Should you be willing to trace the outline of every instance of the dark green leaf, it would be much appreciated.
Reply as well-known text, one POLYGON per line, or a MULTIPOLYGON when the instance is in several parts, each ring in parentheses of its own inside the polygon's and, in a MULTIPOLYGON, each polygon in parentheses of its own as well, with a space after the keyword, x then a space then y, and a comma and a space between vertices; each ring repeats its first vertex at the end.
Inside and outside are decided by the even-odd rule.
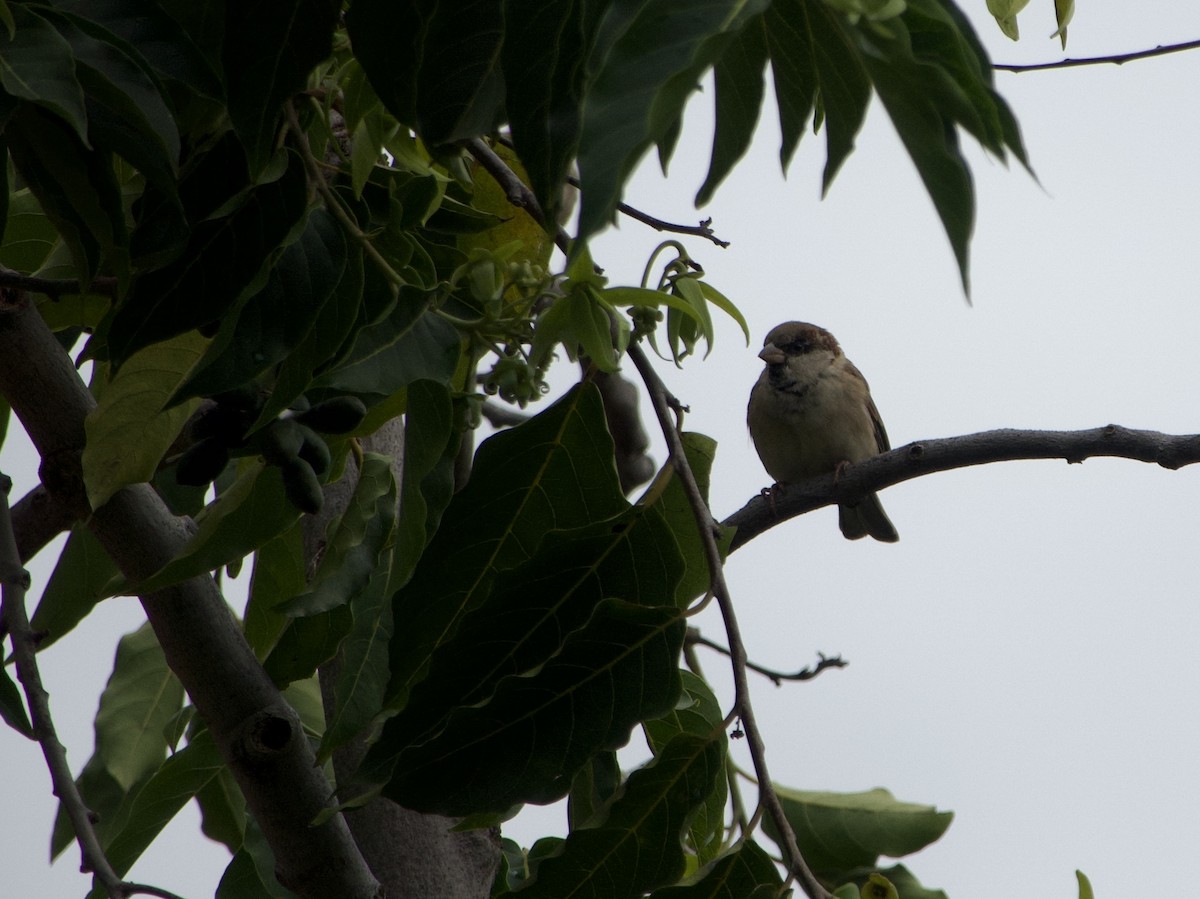
POLYGON ((652 0, 638 5, 637 14, 617 22, 619 15, 610 16, 603 42, 599 41, 593 55, 594 78, 584 105, 579 161, 582 200, 578 233, 585 238, 608 225, 613 215, 625 181, 646 149, 666 136, 677 121, 687 97, 695 90, 702 70, 716 59, 724 42, 732 38, 748 18, 766 8, 766 0, 741 3, 730 0, 652 0))
MULTIPOLYGON (((805 859, 815 872, 837 880, 844 874, 858 868, 873 867, 880 855, 899 857, 918 851, 941 837, 953 819, 953 812, 939 812, 933 807, 898 801, 887 790, 880 788, 858 793, 837 793, 794 790, 777 786, 777 791, 805 859)), ((769 836, 777 839, 773 826, 768 819, 763 824, 769 836)))
POLYGON ((114 311, 107 332, 109 354, 117 364, 141 347, 218 320, 229 311, 258 273, 272 261, 272 255, 306 211, 306 179, 300 160, 288 152, 280 178, 251 189, 239 207, 223 218, 205 220, 194 228, 183 256, 164 268, 138 276, 124 302, 114 311))
POLYGON ((59 32, 70 44, 75 57, 76 75, 85 92, 88 121, 88 138, 98 148, 112 150, 130 162, 160 189, 169 192, 174 191, 177 162, 180 154, 179 132, 167 100, 144 67, 144 61, 124 42, 86 18, 69 14, 47 12, 59 32))
MULTIPOLYGON (((437 738, 401 752, 385 794, 413 810, 452 815, 486 812, 503 813, 519 802, 550 802, 566 794, 576 771, 596 752, 625 745, 636 722, 671 708, 679 692, 677 661, 686 625, 674 608, 646 608, 618 600, 603 600, 584 629, 569 636, 560 652, 534 674, 504 678, 486 704, 456 709, 437 738), (595 708, 604 708, 607 714, 595 715, 595 708)), ((408 743, 409 734, 398 733, 392 718, 367 758, 391 757, 408 743)))
POLYGON ((500 0, 465 0, 453 5, 426 0, 399 5, 383 0, 356 0, 347 14, 347 27, 358 59, 384 105, 400 121, 414 126, 430 146, 475 137, 492 129, 497 124, 504 95, 504 82, 499 69, 500 50, 504 39, 504 3, 500 0))
POLYGON ((772 899, 780 895, 781 879, 775 864, 764 850, 755 842, 747 840, 703 869, 685 885, 675 886, 653 892, 650 899, 772 899))
POLYGON ((615 516, 629 506, 619 488, 601 401, 593 385, 579 386, 525 424, 492 436, 479 447, 469 483, 455 495, 409 583, 396 596, 397 637, 393 642, 391 695, 401 700, 437 648, 450 639, 465 615, 484 602, 495 574, 528 561, 547 530, 578 527, 615 516))
POLYGON ((195 797, 201 813, 201 830, 206 837, 223 844, 232 852, 236 852, 243 842, 246 823, 246 803, 239 786, 228 768, 222 767, 219 772, 196 792, 195 797))
POLYGON ((426 545, 436 531, 442 516, 453 495, 454 481, 454 465, 460 441, 449 391, 443 384, 426 380, 412 382, 407 391, 403 462, 402 496, 393 557, 391 585, 394 591, 407 583, 426 545))
POLYGON ((278 640, 281 633, 293 622, 275 609, 284 600, 303 592, 307 585, 303 540, 299 525, 284 531, 261 546, 256 553, 245 615, 244 628, 247 640, 259 658, 265 658, 278 640))
POLYGON ((286 500, 279 467, 257 463, 247 468, 230 489, 224 492, 197 517, 198 529, 177 557, 158 572, 135 585, 123 584, 119 588, 137 590, 140 596, 151 593, 194 576, 221 568, 246 556, 286 529, 298 519, 300 513, 286 500))
MULTIPOLYGON (((662 716, 645 722, 644 728, 653 751, 657 756, 678 734, 686 733, 709 739, 724 731, 724 713, 707 683, 689 671, 680 671, 683 692, 674 709, 662 716)), ((723 777, 717 779, 689 822, 688 831, 691 846, 702 864, 712 860, 720 848, 724 830, 725 805, 728 794, 727 780, 723 777)), ((726 745, 722 740, 719 744, 722 765, 726 757, 726 745)))
POLYGON ((170 756, 137 792, 120 832, 105 843, 106 856, 120 877, 126 874, 138 858, 185 804, 220 774, 224 764, 209 733, 206 729, 196 736, 186 747, 170 756))
POLYGON ((67 126, 82 143, 87 143, 87 120, 83 90, 76 78, 75 63, 71 47, 53 25, 25 4, 15 4, 9 7, 16 27, 15 35, 0 37, 0 84, 8 94, 38 104, 51 112, 67 126))
POLYGON ((571 0, 550 3, 509 2, 506 6, 506 31, 502 58, 507 90, 507 106, 514 144, 548 221, 557 221, 567 174, 578 151, 586 77, 585 63, 602 9, 599 5, 571 0))
POLYGON ((70 632, 106 594, 105 587, 117 572, 116 566, 87 526, 77 525, 71 532, 31 620, 31 626, 34 631, 45 635, 39 646, 43 649, 70 632))
POLYGON ((743 29, 728 46, 715 66, 715 128, 711 163, 705 180, 696 197, 696 206, 706 204, 719 185, 749 148, 761 108, 764 90, 763 71, 768 58, 767 39, 763 31, 756 23, 743 29))
MULTIPOLYGON (((392 330, 387 326, 358 332, 354 353, 363 349, 364 345, 377 339, 385 342, 357 361, 331 370, 317 378, 313 385, 337 391, 380 397, 387 396, 404 386, 420 379, 448 383, 458 364, 461 341, 458 331, 436 313, 429 311, 422 314, 401 330, 392 330)), ((404 317, 398 306, 397 318, 404 317)))
POLYGON ((650 764, 632 773, 601 825, 572 831, 557 855, 543 860, 538 866, 535 880, 523 891, 532 899, 556 899, 564 897, 638 896, 651 889, 677 881, 686 868, 680 835, 699 798, 710 793, 714 780, 723 773, 719 740, 680 734, 650 764))
POLYGON ((622 774, 616 751, 603 751, 598 753, 578 772, 573 780, 568 799, 568 821, 572 831, 580 829, 590 824, 600 823, 600 816, 622 783, 622 774))
POLYGON ((504 678, 531 673, 560 652, 569 636, 586 624, 597 605, 608 596, 648 606, 670 605, 683 568, 673 539, 657 511, 635 507, 622 516, 572 531, 550 531, 529 561, 498 574, 489 596, 464 617, 456 634, 438 647, 431 659, 429 676, 414 688, 410 702, 395 720, 395 729, 415 741, 438 730, 453 710, 486 701, 504 678))
MULTIPOLYGON (((132 0, 52 0, 54 8, 83 17, 108 32, 107 40, 138 60, 141 65, 157 77, 173 80, 206 97, 220 99, 224 93, 217 73, 195 43, 195 33, 183 27, 157 4, 149 4, 132 0)), ((195 6, 213 8, 217 4, 195 4, 195 6)))
POLYGON ((173 403, 194 396, 209 396, 231 390, 251 382, 259 375, 286 358, 307 338, 339 283, 345 266, 346 244, 343 230, 330 213, 323 209, 315 209, 298 239, 287 246, 272 267, 265 286, 225 317, 213 342, 188 379, 174 395, 173 403))
POLYGON ((251 173, 256 176, 267 163, 276 146, 283 103, 305 87, 310 71, 330 55, 333 31, 342 5, 336 0, 298 0, 283 9, 273 4, 233 3, 226 7, 226 25, 222 59, 230 116, 246 150, 251 173))
POLYGON ((18 171, 69 248, 79 277, 86 282, 98 272, 104 252, 110 253, 124 243, 124 213, 111 162, 104 154, 93 152, 59 119, 34 106, 25 104, 14 113, 5 131, 13 161, 18 171))
POLYGON ((333 358, 349 336, 357 320, 363 293, 363 252, 361 246, 356 243, 345 246, 345 265, 338 283, 329 299, 322 305, 315 322, 299 345, 284 359, 277 372, 274 390, 265 403, 255 428, 270 422, 307 390, 321 368, 333 358))
POLYGON ((27 187, 8 194, 8 205, 3 242, 0 246, 0 262, 10 269, 24 273, 32 273, 39 269, 55 245, 58 235, 51 220, 43 211, 34 194, 27 187))

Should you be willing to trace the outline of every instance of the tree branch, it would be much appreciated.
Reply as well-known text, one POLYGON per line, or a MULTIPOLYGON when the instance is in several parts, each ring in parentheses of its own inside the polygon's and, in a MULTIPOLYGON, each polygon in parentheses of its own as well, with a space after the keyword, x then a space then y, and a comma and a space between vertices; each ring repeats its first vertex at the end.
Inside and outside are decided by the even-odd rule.
POLYGON ((1171 45, 1161 45, 1151 49, 1107 56, 1084 58, 1069 58, 1052 62, 1018 65, 994 63, 992 69, 1016 73, 1105 64, 1121 65, 1127 62, 1195 49, 1200 49, 1200 39, 1171 45))
POLYGON ((730 645, 730 656, 735 695, 734 710, 741 721, 758 781, 760 805, 771 818, 779 834, 787 867, 810 899, 831 899, 831 895, 818 880, 804 859, 768 772, 764 744, 751 703, 747 673, 747 654, 729 590, 724 578, 723 563, 715 537, 715 522, 687 461, 679 434, 672 420, 667 390, 638 344, 632 344, 626 351, 643 378, 670 452, 670 458, 693 511, 704 548, 710 576, 710 589, 720 608, 730 645))
MULTIPOLYGON (((309 826, 317 814, 331 805, 332 788, 320 768, 297 715, 262 669, 211 576, 200 576, 140 599, 172 670, 177 674, 206 724, 274 853, 280 882, 304 898, 375 899, 378 889, 340 814, 320 826, 309 826)), ((101 508, 90 513, 82 486, 81 453, 85 442, 84 419, 95 403, 69 358, 26 297, 0 294, 0 393, 6 397, 42 458, 42 481, 51 494, 88 520, 88 526, 128 580, 136 584, 175 557, 191 535, 190 522, 175 517, 147 483, 122 489, 101 508)))
POLYGON ((43 485, 38 485, 12 507, 11 514, 18 555, 21 560, 26 561, 34 557, 59 534, 71 528, 77 517, 70 506, 57 500, 43 485))
MULTIPOLYGON (((747 668, 769 679, 777 686, 781 686, 783 681, 796 681, 800 682, 814 679, 829 668, 843 668, 850 664, 838 656, 829 657, 820 652, 818 656, 818 663, 790 673, 777 671, 747 660, 746 664, 747 668)), ((729 649, 702 636, 698 629, 689 627, 686 642, 693 645, 702 645, 726 656, 732 655, 729 649)))
POLYGON ((1200 462, 1200 435, 1169 435, 1153 431, 1130 429, 1111 424, 1103 427, 1077 431, 1050 431, 1006 429, 914 442, 871 459, 841 468, 836 476, 831 472, 781 489, 771 496, 759 495, 721 523, 737 529, 730 548, 731 552, 768 529, 791 518, 833 503, 853 503, 865 494, 932 473, 994 462, 1039 459, 1063 459, 1072 464, 1094 457, 1114 457, 1154 463, 1171 470, 1200 462))
POLYGON ((24 275, 16 271, 0 267, 0 288, 30 291, 48 296, 54 299, 64 295, 83 295, 89 293, 99 294, 115 298, 118 285, 117 278, 106 276, 97 276, 85 288, 79 280, 69 279, 50 279, 24 275))

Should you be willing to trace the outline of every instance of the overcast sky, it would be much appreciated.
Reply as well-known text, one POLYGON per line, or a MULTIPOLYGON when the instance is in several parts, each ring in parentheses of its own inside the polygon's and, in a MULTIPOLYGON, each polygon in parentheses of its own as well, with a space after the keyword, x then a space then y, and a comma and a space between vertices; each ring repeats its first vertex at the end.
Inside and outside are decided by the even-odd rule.
MULTIPOLYGON (((902 539, 898 545, 844 541, 831 508, 785 523, 734 554, 727 571, 752 659, 782 670, 809 665, 819 652, 842 654, 852 664, 803 685, 752 684, 775 780, 797 788, 847 790, 886 786, 900 798, 956 812, 943 840, 907 862, 923 882, 958 899, 1075 896, 1074 869, 1087 872, 1100 898, 1175 892, 1200 839, 1200 769, 1195 760, 1200 622, 1193 564, 1200 534, 1200 470, 1169 471, 1128 460, 996 464, 908 481, 881 494, 902 539)), ((828 327, 867 378, 894 445, 1000 427, 1084 428, 1113 423, 1177 433, 1198 433, 1200 173, 1195 99, 1200 57, 1195 51, 1130 63, 997 77, 998 88, 1016 111, 1039 182, 968 147, 978 191, 970 305, 964 299, 949 246, 922 186, 878 103, 827 199, 819 200, 824 135, 806 136, 785 182, 779 174, 777 124, 768 109, 753 150, 706 210, 729 250, 688 242, 714 284, 743 309, 755 336, 751 348, 723 321, 712 357, 661 371, 691 412, 686 424, 719 440, 711 496, 716 515, 727 516, 768 483, 744 429, 744 403, 761 364, 754 354, 771 325, 796 317, 828 327)), ((5 895, 68 896, 87 893, 74 848, 49 872, 45 860, 55 803, 36 747, 6 730, 0 737, 4 806, 28 811, 5 817, 5 895)), ((108 601, 87 625, 45 653, 44 664, 58 722, 76 770, 90 754, 95 701, 111 666, 115 635, 141 622, 135 600, 108 601)), ((1096 1, 1080 5, 1066 56, 1099 56, 1200 38, 1200 6, 1096 1)), ((709 97, 694 102, 668 180, 650 158, 625 193, 628 202, 662 218, 695 222, 691 199, 703 179, 711 136, 709 97)), ((196 839, 196 816, 189 809, 130 875, 194 898, 211 894, 227 860, 224 848, 196 839)), ((1060 59, 1051 0, 1036 0, 1021 17, 1022 42, 1013 44, 986 17, 984 0, 970 0, 968 10, 996 62, 1060 59)), ((635 283, 660 236, 628 221, 596 241, 593 254, 615 283, 635 283)), ((552 809, 517 820, 507 832, 525 842, 562 819, 552 809)), ((23 495, 36 475, 9 444, 0 461, 23 495)), ((699 620, 707 637, 724 642, 717 617, 699 620)), ((709 676, 724 677, 723 659, 704 657, 709 676)), ((49 569, 34 567, 35 596, 49 569)))

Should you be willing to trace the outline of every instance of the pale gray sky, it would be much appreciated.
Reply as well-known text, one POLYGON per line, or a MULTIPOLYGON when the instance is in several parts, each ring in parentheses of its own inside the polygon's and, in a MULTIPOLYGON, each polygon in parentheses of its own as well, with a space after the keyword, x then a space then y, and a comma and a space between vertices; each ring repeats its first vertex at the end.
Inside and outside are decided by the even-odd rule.
MULTIPOLYGON (((842 540, 830 509, 786 523, 734 554, 728 572, 751 657, 781 670, 811 664, 818 651, 844 654, 851 666, 801 685, 753 684, 774 778, 798 788, 855 790, 885 785, 900 798, 953 810, 957 817, 942 841, 907 862, 927 886, 945 889, 952 899, 1006 899, 1014 895, 1075 897, 1074 869, 1087 872, 1100 898, 1172 892, 1200 837, 1200 769, 1195 760, 1200 621, 1192 562, 1200 534, 1200 470, 1172 472, 1126 460, 999 464, 927 477, 887 490, 881 497, 902 538, 896 546, 842 540)), ((755 148, 706 209, 729 250, 689 242, 714 284, 743 309, 755 335, 751 348, 723 321, 712 357, 663 374, 692 412, 686 423, 720 441, 711 499, 718 518, 731 513, 768 482, 745 433, 744 408, 762 335, 778 321, 799 317, 832 329, 869 381, 894 445, 998 427, 1086 428, 1111 422, 1178 433, 1200 432, 1195 385, 1200 328, 1196 248, 1200 232, 1200 131, 1194 111, 1200 52, 1116 65, 996 77, 1018 118, 1040 183, 969 148, 979 198, 972 255, 973 306, 964 301, 947 241, 910 163, 878 105, 826 201, 819 200, 824 135, 806 136, 786 182, 779 177, 775 121, 767 112, 755 148)), ((22 897, 86 894, 74 848, 49 872, 44 859, 55 805, 37 748, 7 730, 0 737, 4 806, 28 810, 22 821, 5 819, 5 890, 22 897)), ((116 598, 44 657, 45 672, 74 767, 91 753, 91 720, 118 634, 141 621, 135 601, 116 598)), ((1066 55, 1096 56, 1200 38, 1200 7, 1096 0, 1080 6, 1066 55)), ((667 181, 650 158, 625 194, 628 202, 663 218, 694 222, 691 199, 703 178, 711 134, 707 96, 694 103, 667 181)), ((225 863, 224 849, 201 839, 189 809, 130 875, 191 897, 210 896, 225 863)), ((1021 17, 1023 40, 1014 45, 987 19, 983 0, 970 0, 972 17, 996 61, 1027 62, 1060 58, 1050 0, 1035 0, 1021 17)), ((595 242, 594 256, 615 282, 635 282, 659 236, 628 220, 595 242)), ((558 810, 538 810, 511 824, 509 834, 524 841, 559 824, 558 810)), ((18 479, 18 497, 35 476, 6 445, 0 466, 18 479)), ((707 637, 724 640, 715 614, 700 620, 707 637)), ((704 657, 709 676, 724 677, 723 659, 704 657)))

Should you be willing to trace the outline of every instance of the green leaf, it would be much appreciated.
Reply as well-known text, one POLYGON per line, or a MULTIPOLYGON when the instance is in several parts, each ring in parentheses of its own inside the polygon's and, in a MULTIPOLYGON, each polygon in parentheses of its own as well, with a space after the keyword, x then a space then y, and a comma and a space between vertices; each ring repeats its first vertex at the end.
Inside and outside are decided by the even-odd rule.
POLYGON ((1076 876, 1079 890, 1078 899, 1094 899, 1094 893, 1090 881, 1082 871, 1076 870, 1076 876))
POLYGON ((275 609, 280 603, 303 592, 307 588, 306 563, 301 527, 297 524, 264 543, 255 554, 244 624, 246 639, 260 659, 266 658, 269 652, 276 644, 281 633, 293 622, 275 609))
POLYGON ((420 0, 399 6, 386 0, 356 0, 346 15, 346 25, 358 59, 384 105, 401 122, 415 127, 426 144, 435 145, 479 136, 497 125, 504 96, 504 82, 499 69, 500 53, 504 38, 504 5, 502 0, 464 0, 451 6, 432 0, 420 0))
POLYGON ((1030 0, 987 0, 987 10, 995 18, 1000 29, 1006 36, 1015 41, 1019 39, 1019 33, 1017 21, 1017 16, 1027 5, 1030 0))
POLYGON ((75 58, 76 76, 84 90, 88 120, 88 138, 97 148, 112 150, 130 162, 160 188, 169 193, 174 191, 180 148, 179 132, 167 99, 144 68, 145 62, 121 40, 86 17, 47 11, 47 15, 70 45, 75 58))
POLYGON ((224 765, 209 732, 205 730, 194 736, 186 747, 170 756, 137 792, 133 799, 131 808, 119 833, 105 844, 106 856, 119 876, 124 876, 145 850, 184 806, 219 775, 224 765))
POLYGON ((276 146, 283 104, 306 86, 310 70, 330 55, 333 33, 342 4, 334 0, 298 0, 284 10, 270 4, 238 3, 227 6, 222 59, 228 95, 229 114, 246 150, 251 174, 256 175, 265 167, 276 146))
POLYGON ((165 727, 181 707, 184 695, 182 686, 169 668, 154 633, 148 624, 121 639, 118 645, 114 670, 102 695, 95 722, 96 738, 96 756, 120 785, 127 790, 159 767, 166 751, 165 727))
POLYGON ((761 28, 751 26, 743 29, 728 46, 714 67, 715 83, 715 128, 711 161, 707 176, 695 199, 698 207, 708 202, 719 185, 749 148, 760 113, 764 92, 763 73, 768 57, 767 37, 761 28))
MULTIPOLYGON (((376 329, 365 329, 358 332, 352 356, 365 353, 353 361, 330 370, 316 379, 313 386, 368 396, 384 397, 421 378, 447 384, 457 367, 461 346, 460 334, 452 325, 431 310, 418 315, 407 327, 393 329, 389 321, 376 329)), ((397 318, 404 318, 404 313, 397 311, 397 318)))
POLYGON ((436 531, 442 516, 454 493, 454 467, 460 441, 449 391, 440 383, 419 379, 408 386, 404 439, 402 495, 393 556, 391 585, 393 592, 406 584, 413 572, 427 544, 436 531))
MULTIPOLYGON (((898 801, 889 791, 880 788, 858 793, 839 793, 804 791, 776 787, 788 819, 795 831, 799 848, 810 866, 816 873, 834 878, 858 868, 874 867, 880 855, 899 857, 918 851, 941 837, 951 823, 953 812, 938 812, 934 807, 898 801)), ((777 835, 769 821, 763 821, 766 832, 775 840, 777 835)))
POLYGON ((628 507, 618 483, 601 400, 593 385, 580 385, 526 423, 496 434, 482 443, 476 455, 471 478, 450 503, 411 580, 395 597, 395 621, 404 623, 393 642, 391 696, 400 704, 412 683, 419 679, 434 651, 450 639, 466 614, 484 602, 496 573, 527 562, 548 530, 579 527, 615 516, 628 507))
MULTIPOLYGON (((685 885, 675 886, 653 892, 650 899, 772 899, 778 895, 782 882, 778 870, 766 852, 755 842, 747 840, 705 867, 685 885)), ((859 899, 857 891, 853 899, 859 899)))
POLYGON ((107 593, 106 586, 118 572, 117 567, 92 533, 85 525, 75 525, 70 533, 31 620, 31 629, 45 637, 39 642, 39 649, 44 649, 71 631, 107 593))
POLYGON ((111 253, 124 242, 124 214, 120 194, 111 163, 105 154, 93 152, 61 120, 32 105, 22 104, 13 115, 5 129, 13 162, 21 176, 37 198, 43 210, 69 248, 79 277, 86 283, 98 272, 104 252, 111 253))
POLYGON ((134 353, 105 387, 95 408, 88 415, 85 422, 87 439, 82 458, 84 482, 92 509, 98 509, 117 491, 131 484, 150 481, 164 455, 199 404, 199 400, 166 408, 168 400, 203 353, 208 341, 193 331, 134 353))
POLYGON ((854 140, 862 125, 870 98, 870 83, 860 55, 846 29, 845 18, 822 0, 783 0, 772 5, 763 22, 770 50, 782 135, 780 156, 786 170, 810 116, 816 110, 813 128, 823 123, 826 129, 827 160, 823 176, 823 192, 827 192, 841 166, 854 147, 854 140))
POLYGON ((558 221, 566 179, 578 151, 582 123, 581 110, 587 85, 586 60, 604 7, 580 2, 543 3, 508 3, 506 10, 506 31, 502 57, 506 86, 507 107, 514 145, 548 222, 558 221))
POLYGON ((635 15, 610 14, 592 55, 594 75, 584 106, 578 163, 582 195, 578 232, 584 240, 610 223, 626 180, 647 147, 665 138, 677 120, 703 69, 717 58, 722 47, 750 17, 768 7, 766 0, 739 2, 730 0, 650 0, 638 4, 635 15))
POLYGON ((201 813, 201 830, 207 838, 223 843, 231 852, 236 852, 243 843, 247 817, 245 800, 237 783, 228 768, 222 767, 215 776, 197 790, 195 797, 201 813))
POLYGON ((616 751, 602 751, 594 756, 574 777, 568 799, 568 821, 571 830, 576 830, 588 825, 601 822, 607 806, 622 784, 622 774, 616 751))
POLYGON ((699 798, 709 793, 716 778, 723 773, 719 740, 680 734, 651 763, 632 773, 610 808, 606 819, 597 826, 574 830, 566 839, 559 853, 540 862, 533 882, 522 893, 533 899, 569 896, 638 896, 648 890, 677 881, 686 868, 680 835, 699 798))
MULTIPOLYGON (((690 734, 706 739, 714 739, 724 731, 724 713, 711 689, 705 681, 689 671, 680 670, 683 691, 674 709, 662 716, 645 722, 644 729, 652 750, 657 757, 678 734, 690 734)), ((726 778, 718 777, 697 808, 688 825, 689 841, 701 864, 712 861, 721 848, 728 788, 726 778)), ((717 739, 722 767, 727 756, 727 746, 723 739, 717 739)))
POLYGON ((294 401, 308 390, 318 371, 335 356, 352 332, 361 306, 364 279, 363 270, 363 252, 361 246, 356 243, 344 247, 344 266, 337 284, 327 301, 322 304, 315 321, 304 338, 286 357, 278 369, 274 388, 252 430, 262 426, 273 420, 294 401))
POLYGON ((83 91, 77 79, 72 48, 54 26, 27 5, 19 4, 9 8, 15 32, 0 40, 0 84, 9 95, 38 104, 51 112, 67 126, 83 144, 87 144, 87 117, 83 91))
POLYGON ((925 888, 916 877, 903 865, 896 865, 891 867, 872 872, 864 876, 859 876, 854 879, 862 883, 861 888, 853 893, 854 899, 860 899, 861 894, 874 897, 876 889, 889 890, 888 897, 899 897, 899 899, 949 899, 944 891, 925 888))
POLYGON ((334 688, 333 707, 326 712, 327 723, 318 752, 318 761, 326 761, 335 749, 352 739, 369 725, 382 708, 389 676, 388 649, 393 630, 393 618, 386 566, 352 599, 353 625, 341 647, 341 662, 334 688))
POLYGON ((1058 27, 1052 37, 1056 36, 1060 38, 1062 49, 1065 49, 1067 41, 1067 29, 1069 24, 1073 17, 1075 5, 1073 0, 1055 0, 1055 7, 1056 19, 1058 27))
MULTIPOLYGON (((597 751, 623 746, 636 722, 671 708, 679 692, 677 661, 686 625, 676 609, 640 607, 620 600, 603 600, 586 627, 568 637, 559 653, 533 674, 504 678, 488 703, 456 709, 436 738, 401 751, 384 795, 415 811, 454 815, 486 812, 503 813, 518 802, 550 802, 567 794, 574 773, 597 751), (596 707, 604 707, 606 715, 593 714, 596 707)), ((391 758, 410 735, 396 732, 392 718, 368 756, 368 771, 380 757, 391 758)))
POLYGON ((252 817, 248 817, 243 846, 237 852, 224 873, 214 895, 214 899, 290 899, 294 894, 282 887, 274 877, 275 863, 274 856, 261 830, 252 817))
POLYGON ((135 280, 127 297, 115 310, 106 329, 110 357, 118 365, 142 347, 219 320, 233 307, 243 290, 251 284, 260 271, 271 264, 274 253, 306 211, 306 179, 301 162, 290 152, 279 159, 285 165, 278 179, 254 187, 228 216, 203 221, 193 229, 183 256, 163 268, 143 273, 135 280))
POLYGON ((531 675, 563 650, 564 640, 587 624, 593 611, 606 597, 618 597, 635 604, 660 605, 672 596, 683 570, 673 539, 657 511, 635 507, 621 516, 574 530, 549 532, 528 562, 499 573, 487 599, 465 616, 456 634, 437 647, 431 659, 429 676, 414 688, 409 703, 389 726, 414 743, 438 731, 456 710, 488 700, 506 677, 531 675))
POLYGON ((3 242, 0 246, 0 259, 7 268, 24 273, 32 273, 39 269, 55 245, 58 235, 50 219, 42 209, 35 195, 26 187, 9 194, 7 215, 3 233, 3 242))
POLYGON ((327 210, 314 209, 297 240, 288 245, 271 268, 265 286, 225 317, 215 339, 193 372, 174 397, 175 402, 192 396, 210 396, 240 387, 289 357, 310 334, 341 280, 346 263, 346 243, 343 229, 327 210))
POLYGON ((194 33, 183 26, 158 4, 147 4, 122 0, 54 0, 54 8, 88 21, 95 32, 104 31, 104 40, 118 47, 136 61, 154 80, 165 79, 173 81, 204 97, 220 100, 225 95, 219 77, 196 43, 194 33))
POLYGON ((119 584, 121 591, 135 591, 139 595, 147 595, 197 575, 221 568, 248 555, 295 523, 300 514, 286 497, 279 468, 256 462, 246 467, 231 487, 225 491, 197 517, 198 530, 176 557, 159 571, 138 584, 119 584))

